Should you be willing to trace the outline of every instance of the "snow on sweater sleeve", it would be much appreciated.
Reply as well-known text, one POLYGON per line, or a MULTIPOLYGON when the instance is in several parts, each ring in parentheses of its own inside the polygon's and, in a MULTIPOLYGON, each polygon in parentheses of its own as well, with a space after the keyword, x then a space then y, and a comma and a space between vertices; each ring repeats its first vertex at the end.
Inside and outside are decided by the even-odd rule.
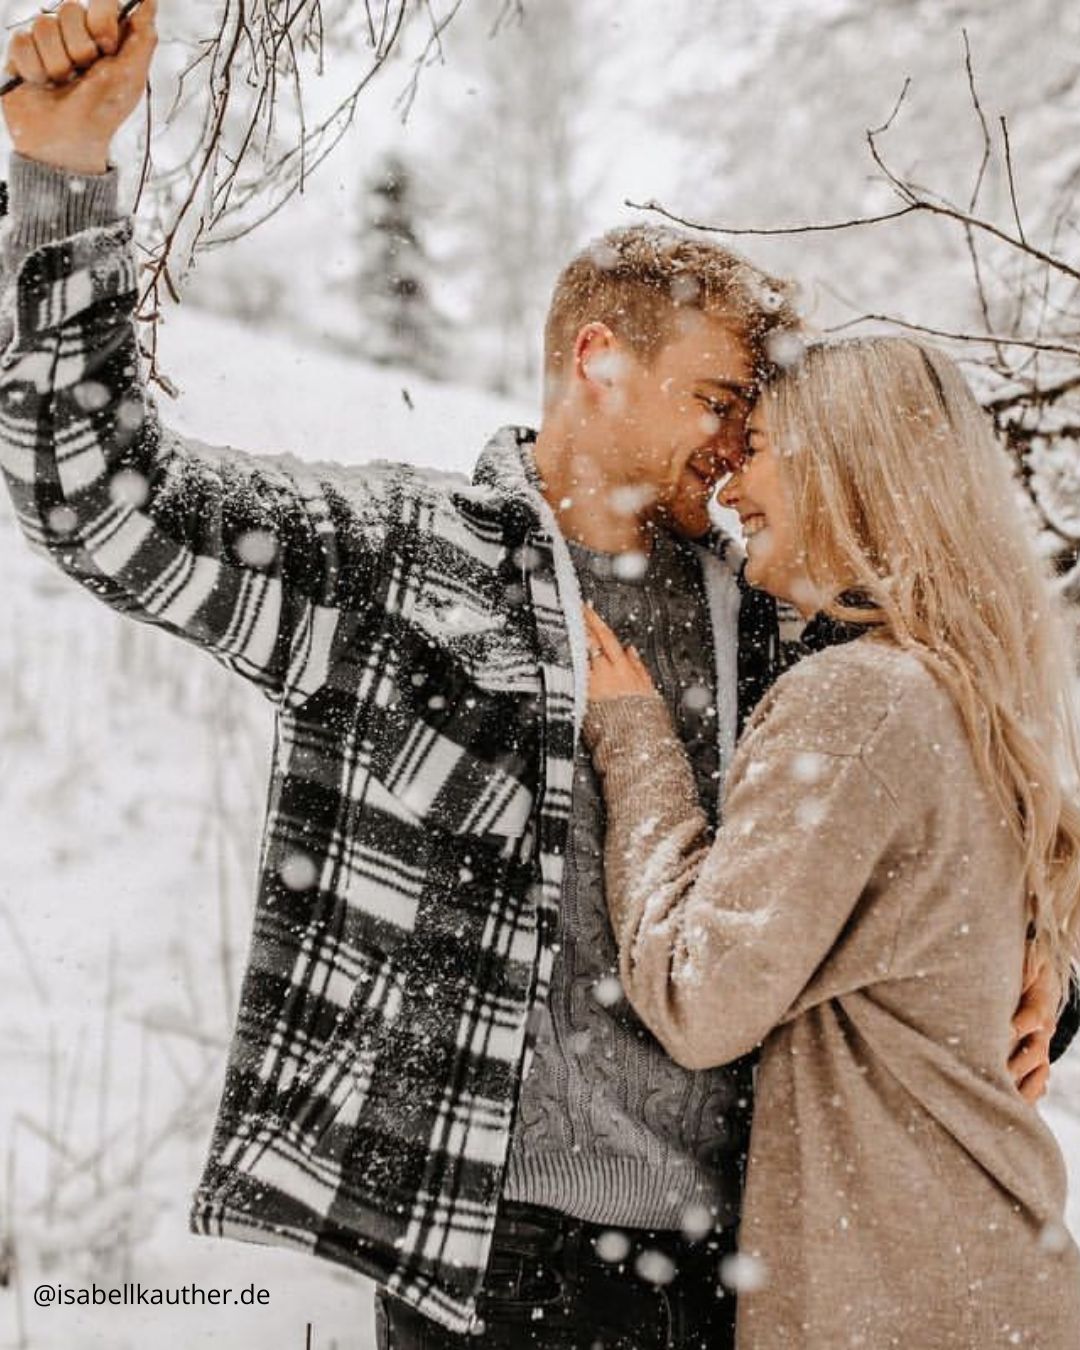
POLYGON ((619 946, 621 978, 631 1005, 676 1061, 695 1070, 725 1063, 751 1050, 788 1014, 853 915, 897 824, 896 802, 854 743, 830 751, 808 728, 815 716, 814 699, 830 697, 830 691, 804 670, 780 683, 746 734, 732 767, 722 826, 711 845, 686 761, 662 700, 640 696, 590 704, 585 730, 603 784, 608 820, 605 859, 609 909, 619 946))
POLYGON ((284 456, 259 456, 202 444, 164 428, 142 382, 135 315, 138 277, 130 220, 117 218, 115 170, 99 177, 74 175, 13 155, 9 185, 10 216, 0 254, 3 300, 0 328, 0 459, 20 525, 30 543, 96 596, 120 611, 185 637, 255 683, 275 701, 301 702, 320 687, 348 633, 344 615, 361 610, 374 593, 395 488, 391 473, 349 471, 347 479, 284 456))

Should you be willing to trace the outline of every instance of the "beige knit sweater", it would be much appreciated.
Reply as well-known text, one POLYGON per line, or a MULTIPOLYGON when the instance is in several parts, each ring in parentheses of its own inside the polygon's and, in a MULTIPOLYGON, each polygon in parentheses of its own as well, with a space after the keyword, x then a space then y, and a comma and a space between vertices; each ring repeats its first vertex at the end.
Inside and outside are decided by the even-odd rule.
POLYGON ((710 844, 687 764, 660 699, 637 697, 591 704, 586 726, 608 803, 606 877, 625 990, 636 1011, 677 1061, 695 1069, 723 1063, 763 1042, 741 1234, 740 1350, 888 1350, 986 1350, 1017 1345, 1053 1350, 1080 1348, 1080 1253, 1064 1229, 1065 1168, 1052 1134, 1016 1091, 1006 1067, 1024 957, 1025 911, 1018 849, 980 778, 953 703, 918 658, 870 637, 807 658, 778 682, 747 728, 729 776, 723 828, 710 844))

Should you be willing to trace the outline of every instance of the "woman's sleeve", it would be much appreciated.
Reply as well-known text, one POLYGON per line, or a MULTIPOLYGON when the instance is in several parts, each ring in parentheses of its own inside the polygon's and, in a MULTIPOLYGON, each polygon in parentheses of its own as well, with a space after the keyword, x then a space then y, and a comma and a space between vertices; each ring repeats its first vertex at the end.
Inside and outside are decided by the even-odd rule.
POLYGON ((896 801, 866 760, 870 743, 841 753, 827 753, 802 733, 807 724, 806 688, 790 697, 775 696, 744 741, 732 767, 722 828, 711 845, 688 763, 661 699, 641 696, 592 704, 586 726, 607 803, 606 880, 610 913, 619 946, 621 980, 630 1003, 676 1061, 691 1069, 730 1062, 755 1047, 788 1013, 852 917, 897 826, 896 801))

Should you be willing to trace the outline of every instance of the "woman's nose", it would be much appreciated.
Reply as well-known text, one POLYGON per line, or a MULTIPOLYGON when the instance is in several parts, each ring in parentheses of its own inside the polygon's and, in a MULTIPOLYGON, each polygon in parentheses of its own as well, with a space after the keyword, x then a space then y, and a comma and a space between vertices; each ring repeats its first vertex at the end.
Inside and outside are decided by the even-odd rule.
POLYGON ((735 508, 740 497, 741 470, 737 469, 730 469, 720 477, 717 494, 719 502, 726 507, 735 508))

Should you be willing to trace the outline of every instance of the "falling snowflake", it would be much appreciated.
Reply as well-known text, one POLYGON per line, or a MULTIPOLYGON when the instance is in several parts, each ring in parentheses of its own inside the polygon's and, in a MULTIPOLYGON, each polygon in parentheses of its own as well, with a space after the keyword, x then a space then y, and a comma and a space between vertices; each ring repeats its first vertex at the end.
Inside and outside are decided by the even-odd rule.
POLYGON ((825 756, 814 752, 805 752, 796 756, 792 764, 791 775, 795 781, 807 784, 818 783, 824 774, 827 763, 825 756))
POLYGON ((700 713, 710 706, 711 698, 708 688, 699 684, 694 684, 688 686, 683 692, 681 700, 684 706, 688 711, 700 713))
POLYGON ((110 481, 109 490, 111 499, 116 506, 138 509, 144 505, 149 495, 149 483, 144 475, 133 469, 125 469, 117 472, 110 481))
POLYGON ((620 255, 617 249, 605 240, 601 239, 591 244, 588 250, 588 254, 592 262, 599 270, 606 271, 614 270, 620 264, 620 255))
POLYGON ((277 554, 278 546, 276 538, 269 530, 254 529, 245 532, 237 539, 235 547, 237 555, 244 564, 256 568, 265 568, 272 564, 277 554))
POLYGON ((724 1258, 720 1268, 721 1279, 727 1288, 737 1293, 749 1293, 759 1291, 767 1285, 767 1270, 761 1259, 748 1253, 736 1252, 724 1258))
POLYGON ((65 504, 54 507, 48 512, 47 521, 50 530, 57 534, 66 535, 75 530, 78 520, 76 513, 71 507, 65 504))
POLYGON ((126 398, 119 404, 116 415, 118 424, 121 429, 128 432, 137 432, 143 424, 145 415, 142 402, 135 398, 126 398))
POLYGON ((648 565, 648 558, 644 553, 637 551, 630 551, 619 554, 613 561, 613 573, 618 579, 626 581, 637 580, 644 576, 648 565))
POLYGON ((279 869, 279 875, 286 888, 295 891, 310 890, 315 884, 317 873, 314 861, 308 855, 298 852, 292 852, 283 861, 279 869))
POLYGON ((672 278, 669 288, 669 292, 674 305, 691 305, 698 301, 701 291, 701 283, 697 277, 689 273, 681 273, 672 278))
POLYGON ((821 825, 827 815, 825 804, 812 798, 808 798, 800 803, 795 812, 795 822, 802 829, 813 829, 821 825))
POLYGON ((625 378, 629 371, 629 362, 624 354, 614 351, 599 353, 588 360, 587 373, 592 380, 605 384, 614 384, 625 378))
POLYGON ((514 551, 513 562, 525 572, 532 572, 540 566, 542 560, 539 551, 532 546, 526 545, 514 551))
POLYGON ((613 489, 608 493, 608 501, 613 510, 620 514, 634 517, 644 510, 654 501, 656 494, 655 489, 649 486, 624 485, 613 489))
POLYGON ((631 1244, 628 1237, 624 1232, 612 1229, 602 1232, 597 1238, 594 1245, 597 1255, 602 1261, 613 1264, 619 1263, 625 1260, 631 1249, 631 1244))
POLYGON ((805 351, 805 342, 797 333, 782 329, 768 335, 765 344, 768 358, 775 365, 783 369, 793 368, 802 361, 805 351))
POLYGON ((1063 1253, 1067 1250, 1070 1243, 1069 1233, 1063 1225, 1057 1222, 1049 1222, 1042 1227, 1039 1236, 1039 1246, 1040 1250, 1049 1254, 1058 1255, 1063 1253))
POLYGON ((670 1284, 677 1274, 677 1266, 670 1256, 656 1249, 647 1249, 638 1256, 634 1264, 634 1268, 639 1277, 652 1284, 659 1286, 670 1284))
POLYGON ((617 976, 609 975, 597 981, 593 986, 592 992, 594 1000, 601 1006, 607 1008, 615 1006, 623 996, 622 986, 617 976))
POLYGON ((706 411, 700 417, 698 421, 698 425, 702 435, 707 438, 715 437, 719 432, 721 428, 721 420, 714 412, 706 411))
POLYGON ((102 383, 95 381, 82 381, 73 387, 72 396, 77 405, 84 411, 89 412, 98 411, 107 406, 110 400, 109 390, 102 383))
POLYGON ((709 1207, 700 1202, 692 1202, 683 1212, 680 1223, 681 1232, 690 1242, 699 1241, 713 1231, 715 1224, 713 1213, 709 1207))

